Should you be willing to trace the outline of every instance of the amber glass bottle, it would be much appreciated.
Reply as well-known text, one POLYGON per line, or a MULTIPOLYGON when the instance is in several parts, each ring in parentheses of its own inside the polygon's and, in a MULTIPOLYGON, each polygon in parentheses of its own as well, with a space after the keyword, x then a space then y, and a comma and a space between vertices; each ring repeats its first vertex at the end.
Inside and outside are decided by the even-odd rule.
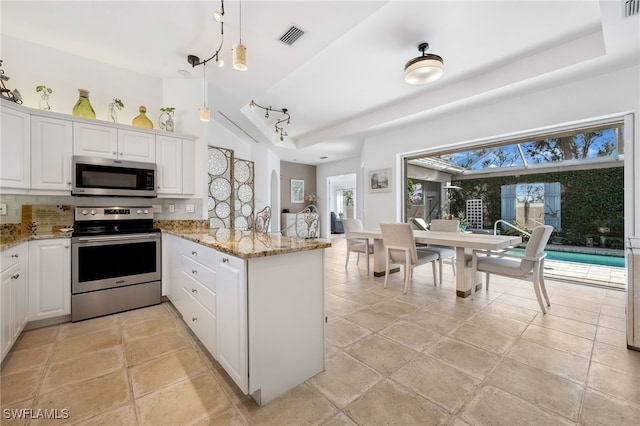
POLYGON ((146 115, 146 107, 144 106, 140 106, 139 108, 139 112, 140 114, 132 120, 132 124, 135 126, 152 129, 153 128, 153 124, 146 115))

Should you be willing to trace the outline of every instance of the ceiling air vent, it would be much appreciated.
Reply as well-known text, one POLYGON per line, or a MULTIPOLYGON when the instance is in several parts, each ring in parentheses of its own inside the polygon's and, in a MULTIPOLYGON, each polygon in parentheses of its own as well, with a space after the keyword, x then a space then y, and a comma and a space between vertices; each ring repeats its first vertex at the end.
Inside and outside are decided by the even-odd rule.
POLYGON ((300 29, 293 25, 278 39, 282 43, 290 46, 294 44, 304 33, 304 31, 300 29))
POLYGON ((640 0, 622 0, 623 7, 624 11, 624 14, 623 12, 625 18, 640 14, 640 0))

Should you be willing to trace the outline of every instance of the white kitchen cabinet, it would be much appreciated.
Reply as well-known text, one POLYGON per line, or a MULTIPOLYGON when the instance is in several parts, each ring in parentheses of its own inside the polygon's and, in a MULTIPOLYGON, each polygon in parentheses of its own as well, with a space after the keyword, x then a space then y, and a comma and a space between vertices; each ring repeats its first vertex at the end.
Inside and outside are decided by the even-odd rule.
POLYGON ((195 144, 193 140, 185 139, 163 135, 156 135, 156 159, 158 174, 157 180, 158 184, 157 191, 159 196, 168 195, 191 195, 195 193, 195 144))
POLYGON ((58 238, 54 239, 29 241, 29 321, 35 321, 67 315, 71 314, 71 251, 69 238, 58 238))
POLYGON ((92 156, 115 159, 132 161, 149 162, 155 163, 155 135, 151 133, 141 132, 126 129, 120 129, 113 127, 81 122, 74 122, 73 139, 73 151, 74 155, 92 156))
POLYGON ((232 379, 244 393, 248 393, 248 368, 247 303, 246 261, 242 259, 220 252, 216 252, 217 295, 218 299, 218 326, 217 333, 218 339, 216 359, 223 367, 232 379))
POLYGON ((30 170, 31 166, 30 151, 30 115, 26 112, 19 110, 16 106, 12 105, 7 101, 2 101, 0 112, 1 129, 0 150, 0 188, 30 189, 30 170))
POLYGON ((1 323, 0 328, 0 347, 2 359, 3 359, 17 339, 26 324, 28 316, 28 248, 27 243, 23 243, 2 252, 2 271, 0 275, 1 286, 0 293, 0 319, 1 323))
POLYGON ((31 116, 31 188, 34 189, 70 191, 72 179, 71 160, 73 152, 73 121, 37 116, 31 116))

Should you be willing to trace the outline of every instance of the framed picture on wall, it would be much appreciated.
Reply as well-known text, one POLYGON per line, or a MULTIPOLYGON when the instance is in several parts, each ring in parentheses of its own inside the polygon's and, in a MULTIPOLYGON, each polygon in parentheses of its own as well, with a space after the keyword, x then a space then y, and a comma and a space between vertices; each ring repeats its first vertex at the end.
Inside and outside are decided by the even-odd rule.
POLYGON ((290 182, 291 199, 291 203, 304 203, 304 180, 298 179, 291 179, 290 182))
POLYGON ((391 183, 391 168, 386 168, 388 169, 373 170, 369 172, 369 192, 389 192, 392 190, 391 183))

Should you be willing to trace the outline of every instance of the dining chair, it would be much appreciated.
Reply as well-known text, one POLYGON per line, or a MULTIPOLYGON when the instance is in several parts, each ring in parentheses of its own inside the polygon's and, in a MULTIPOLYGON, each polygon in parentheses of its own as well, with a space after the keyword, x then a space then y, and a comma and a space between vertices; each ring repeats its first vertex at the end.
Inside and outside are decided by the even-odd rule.
POLYGON ((271 207, 266 205, 263 209, 256 213, 254 221, 254 231, 262 233, 268 232, 271 215, 271 207))
MULTIPOLYGON (((443 275, 443 259, 450 259, 454 276, 456 274, 455 259, 455 247, 450 246, 432 245, 431 244, 424 246, 418 248, 421 250, 429 250, 438 252, 440 256, 438 260, 440 270, 439 275, 440 283, 442 283, 443 275)), ((429 228, 430 231, 439 232, 447 232, 458 233, 460 221, 458 220, 453 220, 437 219, 431 221, 429 228)))
POLYGON ((428 230, 428 226, 424 219, 419 217, 417 218, 413 218, 411 219, 414 226, 419 230, 428 230))
MULTIPOLYGON (((519 278, 524 278, 533 273, 533 286, 540 308, 545 315, 546 311, 542 299, 543 295, 548 307, 550 303, 544 281, 544 260, 546 256, 544 250, 554 228, 548 224, 534 228, 525 249, 509 249, 509 252, 496 252, 481 250, 474 250, 471 260, 472 276, 476 277, 476 272, 486 272, 486 289, 489 290, 489 280, 490 274, 519 278), (522 252, 517 255, 513 252, 522 252)), ((476 284, 475 281, 472 285, 472 300, 475 296, 476 284)))
POLYGON ((342 223, 345 235, 347 248, 347 254, 345 264, 345 268, 347 268, 351 251, 352 252, 357 253, 357 259, 356 263, 358 266, 360 254, 366 254, 366 259, 367 275, 369 275, 369 256, 374 253, 373 247, 368 238, 354 237, 352 233, 360 231, 364 229, 361 219, 343 219, 342 223))
POLYGON ((432 262, 434 286, 437 284, 436 273, 436 261, 440 255, 436 252, 424 250, 417 250, 411 225, 407 223, 381 223, 380 226, 382 232, 383 242, 385 249, 386 267, 384 288, 387 288, 388 279, 390 272, 390 264, 392 263, 404 265, 404 293, 407 293, 409 281, 413 276, 413 269, 417 266, 432 262))

